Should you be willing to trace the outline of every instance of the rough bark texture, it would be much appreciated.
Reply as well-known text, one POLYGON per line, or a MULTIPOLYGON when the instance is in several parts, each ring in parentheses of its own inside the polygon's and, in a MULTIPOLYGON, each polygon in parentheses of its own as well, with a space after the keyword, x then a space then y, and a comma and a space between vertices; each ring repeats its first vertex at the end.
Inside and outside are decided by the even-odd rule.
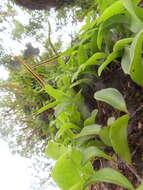
POLYGON ((71 4, 74 0, 15 0, 15 2, 19 5, 20 5, 29 9, 34 9, 41 10, 51 8, 59 8, 67 4, 71 4))

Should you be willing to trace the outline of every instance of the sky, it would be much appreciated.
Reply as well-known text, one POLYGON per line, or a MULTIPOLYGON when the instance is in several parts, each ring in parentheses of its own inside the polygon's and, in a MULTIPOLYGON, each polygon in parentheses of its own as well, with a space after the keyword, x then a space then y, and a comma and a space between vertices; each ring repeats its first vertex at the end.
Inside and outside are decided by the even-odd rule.
POLYGON ((7 145, 4 141, 0 140, 0 189, 5 190, 29 190, 30 188, 30 174, 28 173, 27 162, 26 158, 23 158, 17 155, 12 155, 9 150, 7 145))

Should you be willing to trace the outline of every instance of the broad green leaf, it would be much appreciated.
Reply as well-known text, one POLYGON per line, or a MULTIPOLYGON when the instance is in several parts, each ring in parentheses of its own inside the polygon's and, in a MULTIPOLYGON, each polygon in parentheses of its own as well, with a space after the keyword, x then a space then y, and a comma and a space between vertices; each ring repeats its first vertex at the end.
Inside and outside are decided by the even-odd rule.
POLYGON ((130 73, 129 69, 130 71, 130 60, 131 62, 130 58, 131 60, 130 51, 130 46, 129 48, 128 46, 124 48, 124 51, 123 56, 121 62, 121 66, 125 74, 129 74, 130 73))
POLYGON ((96 109, 92 111, 91 116, 84 121, 84 126, 95 124, 95 119, 98 112, 98 110, 96 109))
POLYGON ((128 163, 130 164, 131 162, 131 157, 128 145, 127 134, 127 130, 129 117, 127 114, 123 116, 116 120, 110 127, 110 138, 114 151, 124 160, 128 163))
POLYGON ((94 94, 94 98, 97 100, 105 102, 108 104, 121 111, 128 112, 126 106, 126 104, 122 95, 117 89, 111 88, 105 88, 107 89, 103 89, 99 91, 98 91, 94 94))
POLYGON ((135 190, 135 189, 132 184, 128 181, 128 179, 119 172, 111 168, 105 168, 101 169, 99 171, 95 172, 95 174, 88 179, 85 185, 86 186, 90 184, 93 184, 101 182, 105 182, 114 184, 119 185, 130 190, 135 190))
POLYGON ((101 76, 102 71, 107 67, 109 63, 110 63, 118 57, 122 56, 121 55, 121 54, 118 50, 117 52, 113 52, 110 54, 109 55, 106 60, 105 60, 99 68, 98 71, 98 75, 101 76))
POLYGON ((142 52, 143 36, 143 28, 135 37, 131 45, 130 52, 131 61, 130 66, 130 75, 133 81, 135 81, 137 84, 142 85, 143 85, 143 67, 142 52))
POLYGON ((58 101, 54 101, 54 102, 48 104, 39 109, 36 113, 37 114, 39 114, 47 110, 47 109, 55 107, 59 102, 58 101))
POLYGON ((105 21, 111 17, 115 15, 120 14, 124 12, 124 7, 121 1, 119 0, 117 1, 107 8, 105 10, 102 14, 97 20, 97 22, 98 24, 105 21))
POLYGON ((110 128, 110 126, 106 126, 108 127, 101 128, 100 133, 99 131, 99 136, 102 141, 108 146, 112 147, 112 146, 109 134, 110 128))
POLYGON ((143 183, 136 189, 137 190, 143 190, 143 183))
POLYGON ((113 49, 113 51, 120 51, 127 45, 133 41, 133 38, 126 38, 124 39, 118 40, 114 46, 113 49))
POLYGON ((45 154, 49 157, 55 160, 58 160, 60 157, 62 155, 69 150, 62 144, 54 142, 50 142, 49 141, 48 146, 45 151, 45 154))
POLYGON ((82 155, 79 151, 75 150, 73 150, 66 153, 62 156, 59 158, 54 167, 52 171, 52 176, 54 180, 57 184, 62 190, 68 190, 74 185, 78 183, 82 180, 80 168, 80 166, 82 155))
POLYGON ((83 182, 78 182, 78 183, 73 185, 69 190, 83 190, 83 182))
POLYGON ((83 154, 82 163, 80 164, 84 165, 90 160, 94 158, 95 157, 99 157, 104 158, 108 160, 113 160, 112 157, 109 156, 102 151, 96 147, 91 146, 91 147, 86 148, 83 152, 83 154))
POLYGON ((97 124, 92 125, 86 126, 81 130, 80 134, 77 135, 77 138, 82 136, 93 135, 98 135, 101 128, 101 126, 97 124))

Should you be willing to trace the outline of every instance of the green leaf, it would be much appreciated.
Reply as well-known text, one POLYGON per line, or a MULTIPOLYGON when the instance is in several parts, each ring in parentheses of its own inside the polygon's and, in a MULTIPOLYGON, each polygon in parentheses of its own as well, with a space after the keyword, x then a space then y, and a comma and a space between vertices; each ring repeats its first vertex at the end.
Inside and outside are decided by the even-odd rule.
POLYGON ((84 165, 90 160, 94 158, 95 157, 99 157, 104 158, 108 160, 113 160, 113 158, 109 156, 102 151, 96 147, 91 146, 91 147, 86 148, 83 152, 83 154, 82 163, 80 164, 84 165))
POLYGON ((143 35, 143 28, 135 37, 131 45, 130 52, 131 61, 130 66, 130 75, 133 81, 140 85, 143 85, 143 68, 142 51, 143 35))
POLYGON ((131 60, 130 51, 130 46, 129 48, 128 46, 124 48, 124 52, 121 62, 121 66, 125 74, 129 74, 130 73, 129 69, 130 71, 130 60, 131 62, 130 58, 131 60))
POLYGON ((88 85, 92 82, 91 81, 90 79, 83 78, 85 79, 81 79, 75 82, 71 85, 70 84, 70 88, 72 88, 79 85, 83 83, 85 84, 89 84, 88 85))
POLYGON ((118 50, 117 52, 113 52, 110 54, 109 55, 107 58, 98 69, 98 75, 100 76, 102 72, 107 66, 107 65, 117 58, 118 57, 122 56, 121 55, 121 54, 118 50))
POLYGON ((105 21, 111 17, 115 15, 120 14, 124 12, 124 7, 121 1, 119 0, 117 1, 107 8, 105 10, 102 14, 97 20, 97 22, 98 24, 105 21))
POLYGON ((97 100, 105 102, 108 104, 121 111, 127 112, 128 113, 126 106, 126 104, 122 95, 117 89, 111 88, 106 88, 108 89, 103 89, 99 91, 98 91, 94 94, 94 98, 97 100))
POLYGON ((124 39, 118 40, 114 46, 113 49, 113 51, 121 51, 125 46, 133 41, 133 38, 126 38, 124 39))
POLYGON ((136 32, 137 32, 143 28, 143 23, 142 22, 136 13, 136 5, 135 1, 129 0, 122 0, 120 1, 124 4, 123 5, 130 14, 132 18, 132 27, 135 29, 132 29, 136 32), (134 23, 135 27, 133 25, 134 23))
POLYGON ((81 71, 82 73, 86 68, 87 66, 94 65, 99 65, 99 62, 97 60, 106 58, 108 56, 106 54, 101 52, 98 52, 96 53, 89 58, 86 62, 85 64, 80 65, 80 66, 77 72, 75 72, 72 78, 72 83, 76 78, 77 80, 77 78, 81 71))
POLYGON ((83 64, 88 60, 87 51, 83 45, 80 45, 78 52, 78 57, 77 55, 78 63, 79 65, 83 64))
POLYGON ((55 160, 58 160, 60 156, 64 154, 66 152, 67 152, 68 149, 62 144, 54 142, 50 142, 49 141, 48 146, 45 151, 45 154, 49 157, 55 160))
POLYGON ((58 101, 54 101, 54 102, 48 104, 44 106, 35 113, 38 114, 39 114, 47 110, 47 109, 55 107, 59 102, 58 101))
POLYGON ((69 190, 83 190, 83 183, 81 182, 78 183, 73 185, 69 190))
POLYGON ((105 127, 100 130, 99 135, 100 139, 108 146, 112 147, 111 141, 109 135, 110 130, 110 126, 106 127, 105 127))
POLYGON ((81 130, 80 134, 78 134, 76 138, 83 136, 92 135, 98 135, 101 128, 101 126, 97 124, 92 125, 86 126, 81 130))
POLYGON ((76 184, 82 180, 81 173, 79 169, 80 168, 80 164, 82 156, 82 155, 79 151, 75 150, 73 150, 66 153, 62 156, 59 158, 54 167, 52 171, 52 176, 54 180, 57 184, 62 190, 69 190, 72 186, 76 184))
POLYGON ((129 182, 127 178, 117 171, 111 168, 103 168, 96 172, 95 173, 93 176, 88 179, 85 185, 86 186, 90 184, 93 184, 101 182, 105 182, 114 184, 119 185, 130 190, 135 190, 135 189, 131 183, 129 182))
POLYGON ((128 145, 127 134, 127 130, 129 117, 127 114, 123 116, 116 120, 110 127, 110 137, 113 148, 116 153, 124 160, 128 163, 130 164, 131 162, 131 157, 128 145))
POLYGON ((54 89, 51 85, 47 84, 46 83, 45 90, 50 96, 54 97, 57 101, 61 101, 69 99, 68 98, 68 96, 62 91, 58 89, 54 89))
POLYGON ((91 116, 84 121, 84 126, 95 124, 95 119, 98 112, 98 110, 96 109, 92 111, 91 116))

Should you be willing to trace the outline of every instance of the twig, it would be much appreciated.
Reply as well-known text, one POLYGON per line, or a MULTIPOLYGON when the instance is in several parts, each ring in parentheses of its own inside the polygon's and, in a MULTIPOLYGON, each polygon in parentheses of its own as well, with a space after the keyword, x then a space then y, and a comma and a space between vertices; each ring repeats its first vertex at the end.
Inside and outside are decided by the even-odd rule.
POLYGON ((51 47, 51 48, 56 55, 58 55, 58 53, 55 48, 51 40, 51 27, 49 19, 48 22, 49 29, 48 34, 48 40, 51 47))
POLYGON ((143 180, 137 173, 134 167, 129 165, 126 163, 125 164, 130 171, 135 175, 139 182, 142 182, 143 180))
POLYGON ((52 62, 56 60, 61 56, 59 55, 56 56, 51 58, 44 61, 40 63, 35 66, 32 67, 32 69, 36 68, 45 64, 51 63, 52 62))

